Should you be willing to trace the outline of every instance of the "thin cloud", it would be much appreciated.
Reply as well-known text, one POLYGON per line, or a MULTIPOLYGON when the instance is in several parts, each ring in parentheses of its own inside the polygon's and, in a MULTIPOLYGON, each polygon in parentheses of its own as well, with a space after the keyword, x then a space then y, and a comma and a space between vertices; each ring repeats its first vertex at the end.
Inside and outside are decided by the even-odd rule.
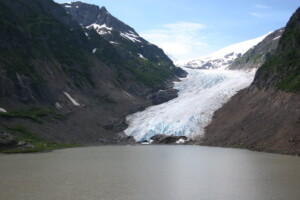
POLYGON ((167 24, 163 25, 161 29, 156 29, 143 31, 140 35, 146 39, 162 48, 165 52, 176 60, 180 60, 189 59, 195 57, 195 55, 207 50, 208 46, 206 42, 205 43, 205 38, 201 37, 201 30, 205 29, 205 25, 199 23, 185 22, 176 22, 178 23, 167 24))
POLYGON ((254 12, 250 12, 249 14, 255 17, 260 18, 264 17, 264 15, 260 13, 254 12))
POLYGON ((266 5, 260 4, 256 4, 255 7, 261 9, 272 9, 272 7, 266 5))

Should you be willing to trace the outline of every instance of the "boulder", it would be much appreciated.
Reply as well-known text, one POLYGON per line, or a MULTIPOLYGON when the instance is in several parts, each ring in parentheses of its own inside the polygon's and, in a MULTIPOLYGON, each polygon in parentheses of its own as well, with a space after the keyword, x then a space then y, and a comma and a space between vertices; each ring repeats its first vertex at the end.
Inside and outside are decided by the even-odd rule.
POLYGON ((5 132, 1 131, 0 132, 0 148, 3 147, 9 147, 17 145, 17 141, 15 137, 5 132))

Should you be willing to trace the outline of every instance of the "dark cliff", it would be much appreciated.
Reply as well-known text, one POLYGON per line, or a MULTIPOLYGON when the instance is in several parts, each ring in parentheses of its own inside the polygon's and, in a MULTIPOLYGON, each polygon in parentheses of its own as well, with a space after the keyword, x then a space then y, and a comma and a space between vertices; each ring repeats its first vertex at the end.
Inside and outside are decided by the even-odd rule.
POLYGON ((291 18, 288 23, 284 32, 279 42, 278 47, 275 53, 258 71, 255 78, 253 85, 262 88, 275 88, 290 92, 299 92, 300 88, 300 7, 291 18))

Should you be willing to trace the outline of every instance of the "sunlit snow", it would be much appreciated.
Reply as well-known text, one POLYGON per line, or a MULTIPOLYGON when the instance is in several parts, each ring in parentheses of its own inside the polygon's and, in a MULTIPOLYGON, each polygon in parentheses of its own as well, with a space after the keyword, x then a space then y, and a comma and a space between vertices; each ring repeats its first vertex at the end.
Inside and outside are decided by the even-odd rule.
POLYGON ((64 94, 70 101, 74 106, 80 106, 80 103, 68 93, 67 92, 63 92, 64 94))
POLYGON ((195 136, 202 136, 204 133, 204 127, 210 123, 214 112, 230 99, 237 91, 249 86, 253 79, 255 72, 232 71, 217 69, 219 70, 204 70, 188 69, 189 74, 188 77, 179 82, 175 82, 175 88, 179 90, 179 97, 168 102, 155 106, 149 107, 144 111, 136 113, 127 117, 127 122, 130 126, 125 130, 125 134, 133 136, 138 141, 148 140, 153 136, 159 134, 186 136, 189 138, 193 138, 195 136))
POLYGON ((0 107, 0 112, 5 113, 7 112, 5 109, 0 107))
POLYGON ((268 35, 273 32, 269 32, 269 33, 257 38, 239 43, 228 46, 217 51, 209 55, 200 57, 190 61, 180 61, 176 63, 179 66, 192 68, 197 69, 195 68, 206 69, 212 69, 219 68, 224 69, 228 67, 235 59, 241 56, 249 50, 255 46, 268 36, 268 35))
POLYGON ((119 43, 112 41, 109 42, 112 44, 119 44, 119 43))
POLYGON ((276 37, 273 39, 274 41, 280 38, 282 36, 277 36, 279 37, 276 37))
POLYGON ((124 32, 126 33, 122 33, 122 31, 120 34, 123 38, 131 40, 133 42, 141 42, 138 38, 140 37, 138 36, 131 31, 129 32, 131 33, 124 32))
POLYGON ((147 60, 142 54, 138 53, 139 57, 143 59, 146 59, 147 60))
POLYGON ((62 107, 60 103, 58 101, 57 103, 56 101, 55 106, 57 109, 62 109, 62 107))
POLYGON ((85 28, 90 29, 91 29, 91 28, 97 31, 97 33, 101 35, 110 34, 113 29, 110 27, 109 27, 105 24, 100 25, 96 23, 94 23, 90 25, 85 28))

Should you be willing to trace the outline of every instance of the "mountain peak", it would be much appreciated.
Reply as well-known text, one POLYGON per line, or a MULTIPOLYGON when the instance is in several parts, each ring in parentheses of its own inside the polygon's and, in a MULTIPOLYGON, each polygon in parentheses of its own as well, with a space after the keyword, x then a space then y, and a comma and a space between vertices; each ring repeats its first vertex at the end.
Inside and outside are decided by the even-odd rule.
POLYGON ((107 31, 107 28, 122 32, 123 33, 130 33, 130 32, 134 33, 134 35, 138 36, 134 29, 124 23, 110 14, 106 8, 106 7, 102 6, 101 9, 99 6, 85 3, 80 1, 64 3, 62 5, 66 12, 72 15, 75 20, 82 26, 88 28, 93 27, 97 27, 97 32, 102 35, 109 33, 111 33, 107 31))
POLYGON ((235 59, 239 58, 250 49, 257 45, 260 42, 271 33, 271 32, 260 37, 231 45, 221 49, 209 55, 198 58, 183 64, 183 66, 188 68, 205 69, 214 69, 219 68, 223 69, 227 68, 230 64, 232 64, 235 59))
POLYGON ((63 4, 64 9, 73 16, 74 19, 83 27, 87 29, 87 33, 95 31, 104 39, 117 49, 124 58, 129 59, 136 59, 143 62, 147 61, 149 65, 158 66, 159 69, 165 67, 168 71, 173 70, 176 75, 180 76, 184 76, 185 72, 180 69, 175 67, 172 61, 163 51, 163 50, 145 40, 131 27, 115 17, 107 11, 107 9, 103 6, 101 7, 82 3, 74 6, 70 6, 70 4, 63 4))
POLYGON ((103 6, 100 8, 100 12, 107 12, 108 14, 108 12, 105 6, 103 6))

